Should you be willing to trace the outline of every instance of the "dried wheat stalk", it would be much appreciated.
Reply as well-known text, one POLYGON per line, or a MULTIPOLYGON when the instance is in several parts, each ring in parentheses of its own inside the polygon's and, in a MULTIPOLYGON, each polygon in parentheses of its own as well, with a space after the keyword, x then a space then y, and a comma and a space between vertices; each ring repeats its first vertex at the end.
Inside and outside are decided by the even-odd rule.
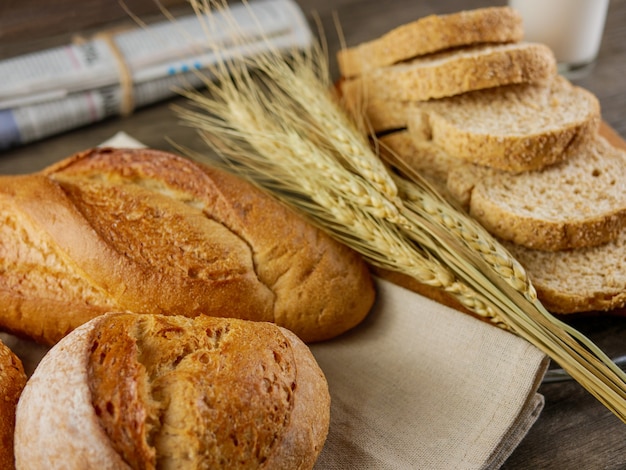
MULTIPOLYGON (((592 343, 578 332, 551 316, 540 303, 525 271, 513 257, 473 220, 451 206, 418 176, 410 178, 390 170, 375 152, 366 137, 339 105, 330 85, 326 57, 322 48, 316 44, 308 51, 292 51, 288 59, 279 50, 240 60, 223 59, 212 71, 206 82, 208 93, 185 92, 191 107, 176 109, 184 122, 198 129, 208 145, 223 157, 222 164, 278 197, 343 242, 361 253, 373 264, 410 275, 419 282, 445 290, 472 311, 524 338, 542 350, 626 423, 626 375, 592 343)), ((223 2, 192 0, 198 14, 210 29, 210 13, 216 9, 228 12, 223 2)), ((206 156, 190 153, 192 157, 206 161, 206 156)))

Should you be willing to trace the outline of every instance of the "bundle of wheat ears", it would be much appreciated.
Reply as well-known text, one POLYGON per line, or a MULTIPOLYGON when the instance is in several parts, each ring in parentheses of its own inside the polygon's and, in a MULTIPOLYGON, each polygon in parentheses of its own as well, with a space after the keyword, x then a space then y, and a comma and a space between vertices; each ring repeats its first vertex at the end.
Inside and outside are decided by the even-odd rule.
MULTIPOLYGON (((408 275, 421 283, 439 288, 458 299, 467 309, 527 340, 545 353, 622 420, 626 423, 626 375, 596 346, 576 330, 552 316, 540 303, 525 271, 515 259, 475 221, 449 204, 418 176, 402 172, 401 162, 384 162, 376 144, 372 145, 364 131, 345 112, 333 91, 324 44, 321 39, 306 50, 284 52, 273 50, 252 57, 224 58, 207 74, 205 92, 181 91, 188 99, 189 106, 175 109, 184 123, 197 129, 211 149, 221 157, 218 163, 213 157, 185 150, 190 157, 226 167, 268 191, 338 239, 359 252, 372 264, 408 275)), ((210 31, 215 11, 219 10, 221 19, 228 18, 228 8, 222 3, 191 0, 199 19, 210 31)), ((245 49, 246 39, 234 38, 245 49)))

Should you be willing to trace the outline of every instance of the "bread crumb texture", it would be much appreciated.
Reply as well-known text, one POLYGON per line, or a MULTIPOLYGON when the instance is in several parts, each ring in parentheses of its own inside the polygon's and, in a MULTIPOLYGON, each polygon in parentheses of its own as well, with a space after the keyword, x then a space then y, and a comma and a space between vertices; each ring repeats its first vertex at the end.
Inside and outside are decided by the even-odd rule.
POLYGON ((407 106, 407 127, 414 138, 420 141, 429 141, 438 146, 452 157, 473 163, 513 172, 536 170, 561 161, 567 157, 569 148, 584 142, 597 132, 600 120, 600 108, 597 98, 589 92, 573 85, 562 77, 556 76, 547 83, 510 85, 466 93, 455 97, 425 102, 414 102, 407 106))
POLYGON ((556 72, 556 61, 551 50, 544 44, 522 42, 509 44, 473 46, 419 57, 409 61, 375 69, 358 77, 341 81, 341 93, 351 109, 356 109, 356 103, 365 103, 370 100, 379 101, 422 101, 456 95, 471 91, 512 84, 542 82, 554 76, 556 72))
MULTIPOLYGON (((275 325, 212 318, 203 316, 192 319, 181 317, 114 315, 107 317, 92 334, 88 375, 94 409, 114 448, 133 469, 265 468, 281 468, 268 466, 286 434, 292 420, 299 383, 296 360, 289 341, 275 325)), ((295 461, 299 461, 297 468, 321 450, 321 443, 308 442, 303 446, 291 448, 295 461)), ((306 423, 310 428, 327 426, 321 413, 321 423, 306 423)), ((320 371, 318 380, 325 382, 320 371)))
POLYGON ((542 302, 548 310, 554 313, 568 313, 612 310, 626 306, 626 233, 622 230, 616 240, 596 247, 552 252, 528 249, 509 242, 502 242, 511 253, 527 270, 542 302))
POLYGON ((551 251, 597 246, 616 239, 624 228, 626 221, 626 151, 612 147, 603 137, 598 137, 574 149, 564 161, 537 171, 524 172, 517 174, 484 168, 460 166, 451 171, 448 178, 448 189, 460 201, 468 205, 470 214, 483 224, 494 235, 532 249, 551 251))

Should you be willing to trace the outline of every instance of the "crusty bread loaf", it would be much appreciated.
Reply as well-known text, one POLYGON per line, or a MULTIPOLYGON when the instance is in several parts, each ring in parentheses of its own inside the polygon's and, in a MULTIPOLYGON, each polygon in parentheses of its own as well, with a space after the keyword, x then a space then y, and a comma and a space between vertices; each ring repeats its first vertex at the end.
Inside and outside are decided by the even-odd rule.
POLYGON ((536 170, 563 160, 571 148, 597 133, 600 120, 600 108, 597 98, 587 90, 574 86, 566 79, 560 76, 556 76, 546 84, 528 84, 505 86, 467 93, 450 98, 411 103, 407 111, 407 128, 416 140, 431 142, 440 147, 450 156, 477 164, 514 172, 536 170))
POLYGON ((0 340, 0 468, 8 470, 15 468, 14 463, 14 442, 15 416, 17 404, 27 379, 20 359, 0 340))
POLYGON ((356 109, 360 103, 371 101, 415 101, 452 96, 471 91, 510 84, 543 82, 553 77, 556 72, 556 62, 552 52, 546 45, 522 42, 510 44, 469 47, 425 56, 406 62, 376 69, 356 78, 341 81, 341 92, 348 107, 356 109))
POLYGON ((447 187, 451 194, 468 207, 469 214, 477 220, 493 234, 503 239, 533 249, 552 251, 595 246, 616 239, 626 224, 626 151, 612 147, 601 135, 569 152, 565 161, 540 170, 516 174, 475 166, 457 166, 449 172, 447 187))
POLYGON ((375 298, 372 279, 362 258, 314 227, 263 192, 239 178, 171 154, 149 150, 97 149, 77 154, 35 175, 7 176, 0 178, 0 327, 45 343, 52 344, 77 326, 98 315, 113 310, 128 310, 140 313, 165 313, 192 316, 203 314, 272 321, 291 330, 307 342, 328 339, 356 325, 367 313, 375 298))
POLYGON ((42 360, 25 388, 18 406, 15 436, 16 465, 18 469, 96 468, 101 469, 187 469, 210 468, 239 469, 311 469, 324 444, 329 427, 330 399, 326 379, 309 350, 292 332, 269 323, 201 316, 193 317, 113 313, 98 317, 75 330, 55 346, 42 360))
POLYGON ((431 15, 398 27, 378 38, 358 45, 354 47, 340 50, 337 55, 340 72, 345 77, 352 77, 373 69, 389 65, 416 57, 456 47, 488 43, 519 42, 523 36, 522 19, 518 12, 508 7, 490 7, 443 15, 431 15))

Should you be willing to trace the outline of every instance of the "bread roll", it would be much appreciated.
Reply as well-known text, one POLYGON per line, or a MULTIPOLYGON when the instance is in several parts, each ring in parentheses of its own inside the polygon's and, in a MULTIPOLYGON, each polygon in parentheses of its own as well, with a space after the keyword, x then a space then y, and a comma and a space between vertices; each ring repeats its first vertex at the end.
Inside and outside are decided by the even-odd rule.
POLYGON ((305 469, 312 468, 325 441, 329 427, 330 399, 325 378, 307 347, 292 333, 271 323, 199 316, 192 319, 180 316, 143 315, 113 313, 98 317, 75 330, 55 346, 42 360, 25 388, 18 406, 15 439, 17 469, 95 468, 102 469, 184 469, 214 468, 305 469))
POLYGON ((306 342, 329 339, 356 325, 367 314, 374 300, 374 286, 366 265, 359 255, 329 237, 266 194, 239 178, 168 153, 150 150, 96 149, 82 152, 36 174, 0 177, 0 327, 50 345, 84 322, 105 312, 130 310, 137 313, 226 316, 274 322, 289 329, 306 342))
POLYGON ((13 451, 16 406, 27 379, 21 362, 17 356, 0 340, 0 468, 7 470, 14 469, 14 449, 13 451))

